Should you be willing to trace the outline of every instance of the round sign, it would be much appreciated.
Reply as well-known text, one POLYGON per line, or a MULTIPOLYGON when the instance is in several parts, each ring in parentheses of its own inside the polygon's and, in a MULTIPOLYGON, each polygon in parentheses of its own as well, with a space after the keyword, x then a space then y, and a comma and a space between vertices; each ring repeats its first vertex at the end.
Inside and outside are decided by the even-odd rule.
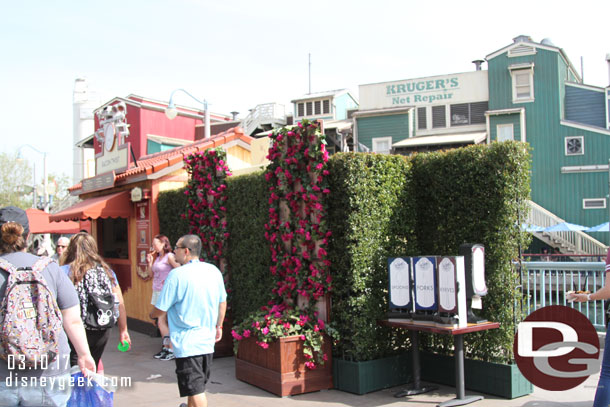
POLYGON ((110 123, 107 123, 104 127, 104 146, 106 150, 107 151, 111 151, 113 148, 115 140, 115 129, 114 124, 110 123))
POLYGON ((582 383, 592 374, 599 372, 600 368, 599 355, 599 340, 596 330, 586 316, 577 310, 565 306, 556 305, 544 307, 535 311, 521 322, 515 335, 513 348, 516 362, 521 373, 533 384, 545 390, 558 391, 567 390, 575 387, 582 383))

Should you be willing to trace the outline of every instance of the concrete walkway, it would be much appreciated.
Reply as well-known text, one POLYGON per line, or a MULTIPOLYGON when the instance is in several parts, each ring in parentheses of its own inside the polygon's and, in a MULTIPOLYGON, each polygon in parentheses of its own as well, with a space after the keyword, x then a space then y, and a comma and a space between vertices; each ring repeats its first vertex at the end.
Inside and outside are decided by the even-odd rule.
MULTIPOLYGON (((211 407, 263 407, 288 406, 301 407, 390 406, 422 406, 433 407, 439 403, 456 397, 453 388, 441 385, 437 391, 417 396, 397 399, 392 396, 402 387, 391 388, 360 396, 336 390, 329 390, 281 398, 236 379, 234 369, 234 357, 217 358, 212 368, 212 375, 207 391, 208 400, 211 407)), ((133 343, 132 351, 124 353, 119 352, 116 347, 118 343, 118 330, 114 328, 111 337, 103 356, 105 374, 109 376, 131 378, 131 386, 119 388, 115 394, 115 407, 177 407, 187 399, 179 397, 175 374, 175 365, 173 361, 158 361, 151 356, 160 350, 161 339, 130 331, 133 343)), ((559 392, 551 392, 536 388, 531 395, 511 400, 502 399, 484 394, 485 399, 468 405, 475 407, 487 406, 492 407, 591 407, 599 374, 592 376, 575 389, 559 392)), ((478 394, 467 390, 467 395, 478 394)))

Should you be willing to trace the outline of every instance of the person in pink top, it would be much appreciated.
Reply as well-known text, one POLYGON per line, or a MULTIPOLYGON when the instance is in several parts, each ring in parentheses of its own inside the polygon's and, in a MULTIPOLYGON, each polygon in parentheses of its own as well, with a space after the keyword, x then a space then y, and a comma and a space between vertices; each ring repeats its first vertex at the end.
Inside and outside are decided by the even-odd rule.
MULTIPOLYGON (((149 277, 152 273, 153 282, 151 303, 154 307, 168 275, 172 269, 179 266, 175 259, 169 240, 165 235, 156 235, 152 242, 153 252, 147 255, 148 271, 149 277)), ((162 360, 171 360, 175 358, 172 348, 171 342, 169 338, 169 329, 166 315, 157 320, 157 325, 163 338, 163 342, 161 351, 154 355, 154 358, 162 360)))

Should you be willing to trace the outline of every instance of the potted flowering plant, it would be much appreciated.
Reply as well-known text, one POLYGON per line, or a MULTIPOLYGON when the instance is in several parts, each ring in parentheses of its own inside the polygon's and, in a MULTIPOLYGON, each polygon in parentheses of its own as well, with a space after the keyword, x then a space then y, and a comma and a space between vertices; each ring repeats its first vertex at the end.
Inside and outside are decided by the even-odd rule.
POLYGON ((314 369, 328 360, 328 355, 323 351, 324 333, 338 341, 337 331, 317 317, 318 313, 314 311, 312 315, 306 310, 300 310, 285 304, 275 305, 270 301, 270 307, 264 306, 258 311, 249 315, 242 323, 234 327, 231 333, 234 339, 234 351, 237 355, 240 342, 244 339, 250 338, 263 349, 268 349, 270 343, 281 338, 298 336, 302 342, 302 353, 307 360, 304 364, 309 369, 314 369))

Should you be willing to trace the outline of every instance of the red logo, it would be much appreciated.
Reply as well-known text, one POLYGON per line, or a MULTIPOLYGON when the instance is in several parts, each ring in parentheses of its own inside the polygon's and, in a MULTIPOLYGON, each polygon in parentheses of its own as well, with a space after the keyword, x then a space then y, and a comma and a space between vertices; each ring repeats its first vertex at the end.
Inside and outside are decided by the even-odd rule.
POLYGON ((518 327, 513 346, 516 362, 523 375, 536 386, 546 390, 561 391, 573 388, 584 382, 591 374, 599 372, 600 367, 599 356, 599 341, 597 333, 590 321, 581 312, 566 306, 553 305, 541 308, 530 314, 518 327))

